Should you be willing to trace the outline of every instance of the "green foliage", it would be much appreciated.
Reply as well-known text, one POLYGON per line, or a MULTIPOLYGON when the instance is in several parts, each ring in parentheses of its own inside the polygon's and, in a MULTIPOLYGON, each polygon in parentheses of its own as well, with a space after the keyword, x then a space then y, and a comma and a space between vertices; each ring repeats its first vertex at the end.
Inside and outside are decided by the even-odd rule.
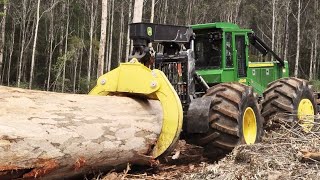
POLYGON ((9 0, 0 0, 0 4, 8 4, 9 2, 9 0))
POLYGON ((100 41, 96 39, 93 39, 93 52, 94 54, 98 54, 99 52, 100 41))
MULTIPOLYGON (((91 14, 95 16, 95 20, 93 29, 92 54, 92 74, 96 73, 97 59, 99 48, 101 12, 101 7, 99 3, 92 5, 93 0, 71 1, 62 0, 51 10, 52 1, 41 1, 41 17, 38 35, 35 72, 34 87, 43 88, 47 82, 49 54, 50 45, 49 40, 50 34, 54 36, 52 63, 50 84, 55 83, 55 91, 61 90, 63 64, 66 63, 66 80, 65 82, 66 90, 73 91, 73 76, 75 72, 79 73, 81 68, 80 80, 78 74, 76 79, 77 85, 77 92, 87 93, 87 79, 90 39, 89 33, 91 24, 90 23, 91 14), (66 54, 64 53, 65 45, 65 37, 67 21, 67 14, 70 15, 69 19, 68 50, 66 54), (53 15, 53 26, 51 32, 51 15, 53 15), (68 9, 66 6, 68 1, 70 3, 68 9), (80 57, 82 61, 80 66, 80 57)), ((155 8, 155 16, 154 23, 163 23, 165 18, 167 24, 185 25, 189 23, 193 24, 215 22, 224 22, 231 21, 237 23, 243 28, 250 28, 271 47, 272 2, 264 0, 263 1, 235 0, 217 0, 213 2, 212 0, 179 0, 167 2, 167 13, 165 13, 165 0, 157 1, 155 8)), ((12 37, 15 37, 14 47, 12 55, 10 81, 9 84, 13 84, 17 77, 17 71, 19 63, 21 49, 24 49, 22 75, 21 79, 28 80, 30 65, 36 9, 37 1, 26 1, 26 11, 23 11, 23 0, 0 0, 0 17, 7 16, 5 37, 4 54, 4 84, 6 84, 9 54, 12 37), (26 17, 25 22, 25 32, 22 32, 22 17, 26 17), (9 8, 5 15, 2 6, 7 3, 9 8), (21 48, 23 35, 25 35, 25 46, 21 48)), ((318 0, 311 0, 308 6, 306 2, 303 2, 303 9, 307 9, 303 12, 301 28, 301 69, 309 69, 310 52, 311 42, 314 42, 314 32, 319 32, 320 28, 319 24, 320 12, 319 8, 313 7, 318 0)), ((115 1, 113 32, 113 40, 112 59, 116 61, 110 64, 117 64, 119 43, 120 29, 121 5, 124 9, 123 49, 122 56, 124 56, 126 49, 127 25, 132 20, 128 20, 129 4, 128 0, 115 1)), ((280 57, 283 57, 284 52, 285 32, 286 4, 289 0, 277 1, 276 38, 276 47, 280 57)), ((291 1, 289 19, 289 45, 288 58, 290 67, 294 67, 294 60, 296 52, 296 23, 297 3, 291 1)), ((143 21, 148 22, 150 15, 151 1, 147 0, 144 5, 144 14, 143 21)), ((256 61, 262 58, 253 54, 249 57, 256 61)), ((110 37, 110 20, 108 22, 108 37, 110 37)), ((91 88, 95 83, 95 79, 92 79, 92 83, 91 88)), ((21 85, 27 87, 27 82, 21 85)), ((317 78, 320 70, 317 69, 317 78)), ((314 81, 316 86, 319 81, 314 81)), ((306 71, 305 77, 309 76, 306 71)), ((106 48, 106 53, 110 50, 106 48)))
POLYGON ((66 62, 70 61, 73 53, 74 52, 68 51, 67 54, 65 54, 61 56, 58 57, 56 62, 52 67, 52 72, 57 75, 61 74, 63 68, 64 62, 66 62))
MULTIPOLYGON (((2 5, 10 3, 9 2, 9 0, 0 0, 0 4, 2 5)), ((3 12, 0 12, 0 17, 6 16, 7 14, 3 12)))
POLYGON ((70 37, 69 40, 69 48, 71 51, 75 51, 77 50, 85 47, 85 44, 84 44, 82 39, 80 37, 73 35, 75 36, 70 37))
POLYGON ((320 80, 312 80, 310 83, 312 84, 314 89, 316 92, 320 92, 320 80))
MULTIPOLYGON (((77 93, 82 94, 87 94, 89 93, 87 89, 87 79, 86 77, 82 77, 79 81, 79 86, 77 92, 77 93)), ((91 89, 96 86, 96 79, 91 79, 89 87, 91 88, 89 89, 91 89)))
MULTIPOLYGON (((20 88, 28 89, 29 88, 29 84, 30 83, 26 82, 21 81, 20 84, 20 88)), ((16 86, 17 86, 17 83, 15 82, 11 85, 16 86)))

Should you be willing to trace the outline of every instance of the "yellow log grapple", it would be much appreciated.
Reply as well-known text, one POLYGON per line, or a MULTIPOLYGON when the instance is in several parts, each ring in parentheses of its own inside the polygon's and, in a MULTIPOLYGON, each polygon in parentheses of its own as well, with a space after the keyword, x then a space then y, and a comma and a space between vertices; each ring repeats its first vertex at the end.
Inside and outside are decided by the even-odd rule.
POLYGON ((133 94, 144 97, 148 99, 160 100, 163 112, 163 119, 162 130, 157 142, 152 152, 152 156, 156 158, 163 154, 167 151, 170 152, 179 138, 179 135, 182 129, 183 115, 183 109, 179 98, 176 92, 162 71, 156 69, 152 70, 140 63, 137 59, 133 58, 129 63, 122 63, 119 67, 101 76, 98 80, 96 85, 89 94, 92 95, 98 95, 102 96, 120 94, 133 94))

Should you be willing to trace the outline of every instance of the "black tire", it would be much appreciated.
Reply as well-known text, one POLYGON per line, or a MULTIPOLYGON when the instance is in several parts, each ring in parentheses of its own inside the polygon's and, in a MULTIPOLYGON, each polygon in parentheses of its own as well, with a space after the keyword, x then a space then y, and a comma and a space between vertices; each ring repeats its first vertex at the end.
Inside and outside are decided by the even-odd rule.
POLYGON ((210 157, 228 153, 237 145, 246 143, 244 138, 243 131, 243 116, 245 111, 249 106, 253 109, 256 119, 256 125, 257 131, 254 143, 259 142, 261 139, 263 131, 263 119, 260 114, 260 110, 255 93, 253 91, 252 87, 247 86, 239 83, 224 83, 216 85, 210 88, 204 96, 208 96, 212 97, 212 102, 210 110, 209 126, 210 128, 208 133, 201 135, 196 139, 197 143, 205 148, 205 154, 210 157))
POLYGON ((298 106, 302 99, 309 99, 311 102, 314 109, 314 116, 317 112, 317 106, 316 102, 311 85, 309 85, 308 81, 301 79, 292 77, 290 78, 283 78, 276 81, 270 83, 267 88, 263 94, 264 99, 262 103, 262 115, 265 120, 264 126, 268 129, 272 129, 276 128, 280 126, 281 122, 277 120, 279 116, 280 117, 285 116, 282 118, 288 120, 287 124, 292 125, 296 124, 299 120, 297 115, 298 111, 298 106))

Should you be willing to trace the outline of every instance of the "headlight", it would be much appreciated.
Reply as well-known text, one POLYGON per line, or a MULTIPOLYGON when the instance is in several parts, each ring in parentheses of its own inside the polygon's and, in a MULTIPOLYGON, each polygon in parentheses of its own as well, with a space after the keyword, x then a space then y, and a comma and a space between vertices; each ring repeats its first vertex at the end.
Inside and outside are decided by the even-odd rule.
POLYGON ((286 71, 286 69, 284 67, 282 71, 284 74, 286 71))

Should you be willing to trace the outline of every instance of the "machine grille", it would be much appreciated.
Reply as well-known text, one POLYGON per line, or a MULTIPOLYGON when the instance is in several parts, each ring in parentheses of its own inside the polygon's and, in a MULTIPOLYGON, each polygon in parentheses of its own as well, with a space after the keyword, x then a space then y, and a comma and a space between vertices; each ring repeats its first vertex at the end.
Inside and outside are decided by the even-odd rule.
POLYGON ((163 59, 160 62, 156 63, 156 68, 164 72, 164 73, 176 91, 183 105, 189 104, 188 80, 188 64, 186 58, 181 58, 175 59, 177 58, 173 59, 163 59))

